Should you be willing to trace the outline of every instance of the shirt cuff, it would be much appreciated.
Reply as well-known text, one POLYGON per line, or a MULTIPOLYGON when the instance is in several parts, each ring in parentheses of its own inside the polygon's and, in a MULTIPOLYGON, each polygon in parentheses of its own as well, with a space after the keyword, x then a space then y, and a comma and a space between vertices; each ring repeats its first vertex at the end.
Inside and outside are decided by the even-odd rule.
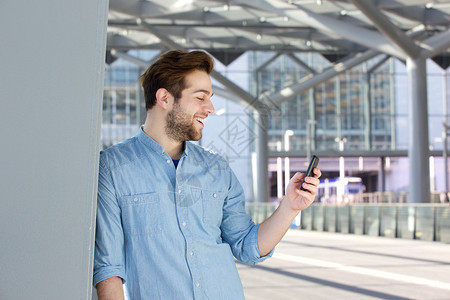
POLYGON ((101 271, 97 272, 93 275, 93 282, 94 288, 100 282, 108 278, 115 277, 120 277, 125 284, 126 280, 124 272, 119 268, 115 267, 106 267, 108 268, 103 268, 101 271))
POLYGON ((251 231, 250 230, 249 237, 251 242, 250 243, 251 246, 249 248, 250 252, 249 255, 253 264, 259 263, 267 259, 268 258, 272 257, 273 254, 275 250, 275 248, 272 249, 267 255, 263 256, 260 254, 258 245, 257 238, 258 229, 260 225, 259 224, 255 226, 254 226, 251 231))

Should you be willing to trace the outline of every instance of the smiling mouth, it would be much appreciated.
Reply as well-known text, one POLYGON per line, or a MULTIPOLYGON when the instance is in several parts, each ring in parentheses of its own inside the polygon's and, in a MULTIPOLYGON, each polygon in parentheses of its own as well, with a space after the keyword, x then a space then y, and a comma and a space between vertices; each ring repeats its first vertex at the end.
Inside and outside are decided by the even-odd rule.
POLYGON ((202 124, 203 124, 204 120, 205 119, 199 118, 195 118, 195 120, 202 124))

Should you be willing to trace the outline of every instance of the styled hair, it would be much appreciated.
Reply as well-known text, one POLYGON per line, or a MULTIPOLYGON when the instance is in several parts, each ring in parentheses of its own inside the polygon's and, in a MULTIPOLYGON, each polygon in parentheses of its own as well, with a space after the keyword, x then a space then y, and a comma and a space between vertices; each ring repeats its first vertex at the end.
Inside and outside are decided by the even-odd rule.
POLYGON ((200 51, 195 51, 189 52, 182 50, 172 50, 161 55, 156 62, 151 65, 139 78, 139 81, 143 87, 146 106, 146 110, 151 109, 156 103, 156 93, 159 88, 166 88, 177 101, 181 97, 181 92, 186 88, 184 78, 190 73, 196 70, 205 71, 208 75, 212 72, 214 65, 212 58, 207 53, 200 51))

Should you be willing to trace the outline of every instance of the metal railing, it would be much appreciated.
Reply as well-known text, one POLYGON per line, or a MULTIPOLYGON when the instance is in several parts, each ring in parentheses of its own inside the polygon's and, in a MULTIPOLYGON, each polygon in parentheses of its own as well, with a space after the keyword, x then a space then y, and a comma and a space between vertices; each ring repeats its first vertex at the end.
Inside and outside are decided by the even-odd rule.
MULTIPOLYGON (((352 204, 355 203, 407 203, 408 199, 408 193, 404 192, 375 192, 371 193, 348 194, 343 197, 347 202, 352 204)), ((436 192, 432 192, 430 195, 430 199, 431 203, 441 203, 445 201, 445 193, 436 192)))
POLYGON ((272 214, 278 206, 278 203, 261 203, 247 202, 245 208, 247 213, 251 216, 253 220, 256 224, 260 224, 272 214))
MULTIPOLYGON (((372 203, 364 204, 332 205, 320 205, 314 204, 301 212, 300 228, 308 230, 377 236, 433 241, 450 242, 450 204, 408 204, 396 203, 392 204, 382 203, 372 203)), ((278 204, 268 203, 247 203, 246 210, 252 217, 255 223, 260 223, 272 214, 278 204)))

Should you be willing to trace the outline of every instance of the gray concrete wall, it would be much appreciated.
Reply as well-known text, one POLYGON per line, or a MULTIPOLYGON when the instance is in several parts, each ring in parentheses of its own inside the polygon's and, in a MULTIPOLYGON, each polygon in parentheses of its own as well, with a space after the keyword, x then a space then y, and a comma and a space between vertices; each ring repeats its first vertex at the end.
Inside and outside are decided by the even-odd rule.
POLYGON ((0 299, 86 299, 90 297, 91 286, 98 161, 100 136, 101 112, 108 0, 50 1, 29 1, 1 0, 0 5, 0 104, 0 266, 0 299))

